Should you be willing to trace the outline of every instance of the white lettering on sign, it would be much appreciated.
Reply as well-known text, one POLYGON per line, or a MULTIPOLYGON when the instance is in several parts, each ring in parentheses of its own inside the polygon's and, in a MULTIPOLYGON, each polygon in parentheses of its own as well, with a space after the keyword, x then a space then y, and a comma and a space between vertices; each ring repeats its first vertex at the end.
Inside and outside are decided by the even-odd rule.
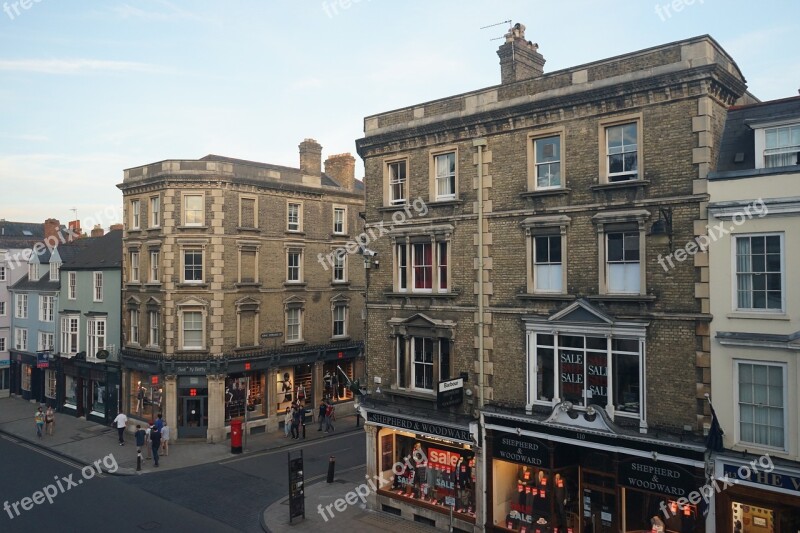
POLYGON ((463 378, 458 378, 453 380, 442 382, 439 385, 439 392, 443 392, 447 390, 450 390, 463 387, 463 378))

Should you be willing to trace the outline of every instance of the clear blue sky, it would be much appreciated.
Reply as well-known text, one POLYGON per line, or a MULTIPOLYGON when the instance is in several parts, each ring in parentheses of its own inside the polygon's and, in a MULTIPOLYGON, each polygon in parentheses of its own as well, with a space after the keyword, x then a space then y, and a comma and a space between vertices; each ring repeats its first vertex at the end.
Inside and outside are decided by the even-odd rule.
POLYGON ((710 34, 732 55, 746 76, 751 92, 763 100, 794 96, 800 87, 800 59, 797 46, 800 29, 800 2, 794 0, 745 1, 741 0, 540 0, 536 1, 420 0, 275 0, 176 1, 0 0, 0 173, 0 218, 32 222, 55 216, 65 223, 75 206, 81 219, 121 204, 122 169, 170 158, 197 158, 212 153, 297 167, 297 145, 304 137, 313 137, 323 145, 323 155, 354 151, 354 140, 362 135, 364 116, 499 83, 498 47, 506 26, 480 30, 484 26, 510 19, 527 25, 527 38, 539 44, 548 72, 701 34, 710 34))

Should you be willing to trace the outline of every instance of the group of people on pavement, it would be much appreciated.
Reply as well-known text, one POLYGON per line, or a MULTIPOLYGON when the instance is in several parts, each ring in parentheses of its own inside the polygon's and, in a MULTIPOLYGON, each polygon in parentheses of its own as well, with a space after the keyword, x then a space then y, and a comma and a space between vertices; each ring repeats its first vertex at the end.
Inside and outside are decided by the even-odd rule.
POLYGON ((50 436, 54 435, 55 420, 54 411, 52 406, 48 406, 46 411, 40 406, 35 414, 34 419, 38 438, 42 438, 44 433, 50 436))
MULTIPOLYGON (((163 451, 164 455, 169 456, 170 428, 160 412, 156 420, 144 430, 140 424, 136 424, 135 441, 137 448, 137 454, 141 454, 143 446, 146 450, 148 460, 153 459, 155 468, 159 466, 159 450, 163 451)), ((113 423, 116 427, 118 431, 119 445, 124 446, 124 433, 127 426, 128 418, 123 412, 119 412, 113 423)))
MULTIPOLYGON (((292 402, 291 407, 286 407, 284 418, 284 425, 285 439, 290 436, 294 439, 299 439, 300 429, 304 424, 304 419, 306 411, 305 407, 302 401, 300 402, 292 402)), ((335 409, 329 400, 321 400, 318 412, 319 431, 323 431, 323 425, 325 433, 334 431, 333 421, 335 420, 335 409)))

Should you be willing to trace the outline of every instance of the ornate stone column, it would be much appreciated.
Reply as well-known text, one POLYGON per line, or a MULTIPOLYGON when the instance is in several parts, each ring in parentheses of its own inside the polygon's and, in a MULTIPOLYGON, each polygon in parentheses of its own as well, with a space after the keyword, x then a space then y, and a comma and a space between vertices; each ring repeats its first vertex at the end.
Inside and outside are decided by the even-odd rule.
POLYGON ((164 391, 163 418, 168 422, 171 433, 170 437, 176 439, 180 437, 178 423, 178 419, 177 377, 173 374, 164 375, 164 391))
POLYGON ((208 382, 208 417, 207 442, 214 443, 225 441, 226 433, 224 414, 224 404, 225 374, 210 374, 207 376, 208 382))

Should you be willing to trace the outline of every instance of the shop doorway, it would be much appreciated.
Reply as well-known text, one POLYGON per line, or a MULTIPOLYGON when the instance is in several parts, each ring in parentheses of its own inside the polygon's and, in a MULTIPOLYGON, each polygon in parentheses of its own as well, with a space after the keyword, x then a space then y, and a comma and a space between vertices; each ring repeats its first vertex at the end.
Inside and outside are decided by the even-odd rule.
POLYGON ((178 421, 179 435, 182 437, 206 437, 208 421, 208 398, 207 394, 203 395, 197 394, 193 396, 182 396, 179 398, 178 421))
POLYGON ((616 492, 614 478, 605 473, 591 471, 584 469, 582 477, 583 481, 582 501, 583 513, 583 532, 600 533, 613 533, 619 531, 617 512, 616 492))

